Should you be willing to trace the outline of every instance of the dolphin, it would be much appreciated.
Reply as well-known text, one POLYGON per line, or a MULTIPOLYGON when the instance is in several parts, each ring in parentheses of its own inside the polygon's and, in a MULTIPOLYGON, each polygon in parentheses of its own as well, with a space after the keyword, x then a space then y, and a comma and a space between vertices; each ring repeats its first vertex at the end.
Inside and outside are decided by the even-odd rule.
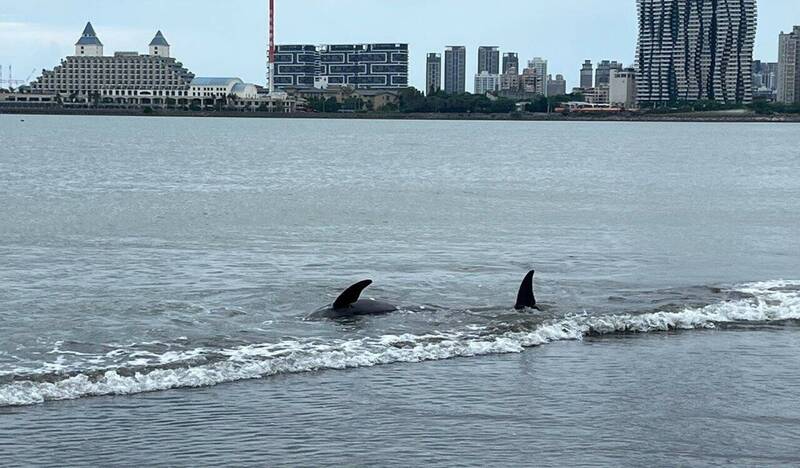
POLYGON ((307 320, 330 319, 343 319, 361 316, 379 315, 393 312, 399 309, 395 306, 385 302, 368 299, 360 299, 361 292, 374 282, 371 280, 364 280, 349 287, 330 305, 321 308, 312 313, 306 318, 307 320))
POLYGON ((515 310, 521 310, 530 309, 541 310, 537 307, 533 287, 533 278, 536 270, 531 270, 526 275, 521 284, 518 294, 515 306, 515 310))

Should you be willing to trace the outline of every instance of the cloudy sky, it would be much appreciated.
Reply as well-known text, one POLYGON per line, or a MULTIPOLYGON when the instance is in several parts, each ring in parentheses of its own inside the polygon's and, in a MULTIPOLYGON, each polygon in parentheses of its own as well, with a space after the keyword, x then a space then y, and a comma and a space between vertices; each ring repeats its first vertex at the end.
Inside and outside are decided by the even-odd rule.
MULTIPOLYGON (((517 51, 523 60, 536 56, 548 58, 550 73, 564 73, 570 87, 577 84, 579 66, 584 59, 609 59, 633 63, 636 43, 636 21, 635 0, 442 0, 277 0, 277 43, 409 42, 411 49, 411 84, 424 89, 424 61, 426 52, 443 50, 446 45, 465 45, 468 49, 468 75, 474 73, 478 45, 497 45, 504 51, 517 51)), ((200 76, 237 76, 247 81, 263 84, 265 75, 267 24, 267 0, 29 0, 22 2, 0 1, 0 61, 7 79, 7 65, 13 65, 15 78, 24 79, 35 69, 52 68, 63 57, 74 52, 74 44, 88 19, 92 22, 105 46, 106 55, 118 50, 146 52, 148 44, 157 29, 161 29, 172 45, 173 55, 200 76)), ((800 23, 800 0, 760 0, 756 58, 772 61, 777 59, 777 33, 800 23)))

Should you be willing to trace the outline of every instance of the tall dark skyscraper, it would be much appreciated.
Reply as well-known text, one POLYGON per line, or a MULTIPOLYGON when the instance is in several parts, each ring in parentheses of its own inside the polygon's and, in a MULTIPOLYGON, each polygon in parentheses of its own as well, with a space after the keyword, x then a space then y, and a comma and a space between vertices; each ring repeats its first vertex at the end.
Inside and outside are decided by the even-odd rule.
POLYGON ((478 50, 478 64, 477 75, 483 72, 487 72, 491 74, 499 74, 500 62, 500 57, 499 48, 495 46, 480 46, 478 50))
POLYGON ((463 46, 448 46, 445 51, 444 89, 447 94, 460 94, 466 92, 466 48, 463 46))
POLYGON ((645 105, 681 100, 701 100, 706 99, 732 103, 752 102, 752 60, 757 18, 756 0, 637 0, 639 23, 639 34, 636 69, 637 73, 637 93, 639 102, 645 105))
POLYGON ((592 88, 593 84, 593 77, 594 71, 592 62, 586 59, 582 66, 580 73, 580 88, 587 89, 592 88))
POLYGON ((441 54, 435 53, 430 53, 427 55, 426 66, 426 88, 425 93, 430 94, 435 92, 441 90, 442 68, 442 59, 441 54))
POLYGON ((508 52, 503 54, 502 63, 502 68, 501 73, 506 73, 509 69, 514 68, 518 73, 520 69, 519 66, 519 58, 517 53, 513 52, 508 52))

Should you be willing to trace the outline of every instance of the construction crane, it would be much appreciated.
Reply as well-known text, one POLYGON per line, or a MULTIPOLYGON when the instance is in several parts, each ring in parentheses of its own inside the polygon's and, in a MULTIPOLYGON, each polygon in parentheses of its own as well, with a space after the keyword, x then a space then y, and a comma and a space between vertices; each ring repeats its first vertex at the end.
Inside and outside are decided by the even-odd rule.
POLYGON ((275 4, 274 0, 269 0, 268 9, 269 7, 269 41, 268 60, 269 64, 268 69, 268 77, 269 93, 273 94, 275 91, 274 74, 275 76, 275 29, 274 16, 275 4))
POLYGON ((3 74, 2 65, 0 65, 0 86, 5 85, 11 90, 16 86, 23 85, 29 83, 36 71, 35 67, 29 75, 26 80, 17 80, 13 79, 13 70, 12 65, 8 65, 8 79, 3 79, 3 74))

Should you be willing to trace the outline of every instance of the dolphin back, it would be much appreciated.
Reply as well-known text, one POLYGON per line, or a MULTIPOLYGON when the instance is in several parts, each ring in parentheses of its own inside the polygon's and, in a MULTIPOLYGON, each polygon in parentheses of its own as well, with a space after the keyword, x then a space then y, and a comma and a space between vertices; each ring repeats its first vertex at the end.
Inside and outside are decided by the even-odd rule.
POLYGON ((333 309, 338 309, 347 308, 358 301, 363 290, 372 284, 372 280, 365 280, 351 286, 344 291, 340 295, 332 305, 333 309))

